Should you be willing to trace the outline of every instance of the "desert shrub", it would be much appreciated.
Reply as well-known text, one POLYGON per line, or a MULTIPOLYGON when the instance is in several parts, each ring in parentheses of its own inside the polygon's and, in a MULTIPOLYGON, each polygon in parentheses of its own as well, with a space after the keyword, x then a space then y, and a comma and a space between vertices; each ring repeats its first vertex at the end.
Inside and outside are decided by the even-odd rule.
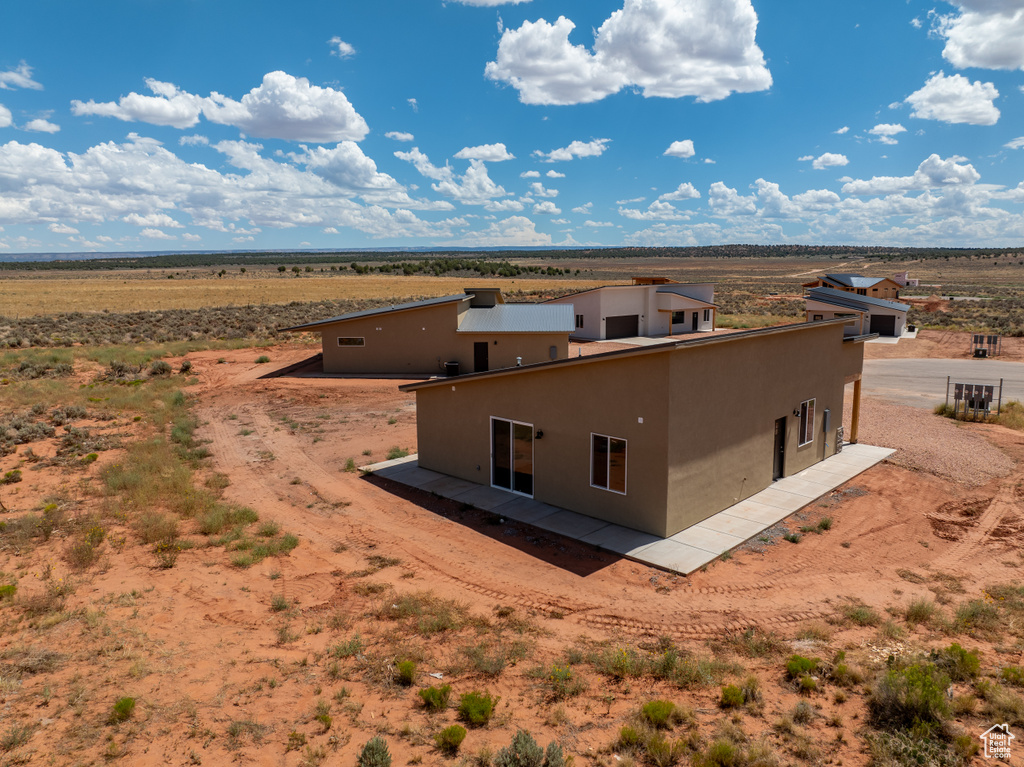
POLYGON ((156 377, 168 376, 173 372, 170 364, 162 360, 156 360, 151 363, 149 370, 149 376, 156 377))
POLYGON ((179 373, 184 375, 189 373, 193 370, 193 365, 190 360, 184 359, 180 364, 179 373))
POLYGON ((873 759, 872 764, 889 767, 915 767, 919 765, 930 767, 962 767, 965 761, 959 754, 951 750, 943 743, 937 740, 901 731, 884 731, 866 734, 869 751, 873 759))
POLYGON ((588 658, 599 673, 619 679, 641 677, 650 669, 648 659, 634 648, 630 647, 622 647, 616 648, 608 647, 588 658))
POLYGON ((415 680, 416 674, 416 663, 411 660, 405 660, 396 663, 396 674, 399 682, 404 686, 411 686, 415 680))
POLYGON ((170 569, 174 567, 183 548, 182 542, 175 537, 168 537, 163 540, 157 542, 154 546, 154 553, 158 566, 162 569, 170 569))
POLYGON ((431 686, 419 690, 418 694, 424 702, 424 707, 430 711, 438 711, 446 708, 449 701, 451 690, 451 686, 446 684, 439 687, 431 686))
POLYGON ((258 364, 264 364, 270 362, 270 358, 265 355, 261 355, 254 361, 258 364))
POLYGON ((794 653, 787 662, 786 667, 788 676, 792 679, 797 679, 816 670, 820 661, 818 658, 808 658, 794 653))
POLYGON ((904 618, 908 624, 913 625, 928 623, 934 616, 936 609, 934 601, 924 598, 919 598, 911 601, 904 611, 904 618))
POLYGON ((973 599, 960 604, 955 611, 952 627, 955 632, 971 634, 980 633, 985 634, 997 631, 1002 627, 997 608, 981 599, 973 599))
POLYGON ((845 605, 840 609, 845 619, 859 626, 878 626, 882 621, 881 616, 874 609, 862 604, 855 604, 851 605, 845 605))
POLYGON ((948 674, 953 681, 965 681, 977 677, 980 670, 980 656, 978 651, 968 651, 957 643, 952 643, 949 647, 932 653, 932 661, 948 674))
POLYGON ((841 687, 850 688, 864 681, 863 675, 860 669, 851 666, 845 662, 845 651, 840 651, 836 655, 829 673, 829 678, 837 685, 841 687))
POLYGON ((178 538, 178 522, 174 517, 156 512, 149 511, 142 514, 135 523, 134 528, 143 543, 150 544, 164 540, 178 538))
POLYGON ((756 658, 773 656, 781 653, 786 645, 785 641, 773 632, 765 633, 756 629, 748 629, 741 633, 728 638, 729 644, 738 652, 748 657, 756 658))
POLYGON ((248 507, 242 506, 234 506, 218 503, 198 520, 198 531, 205 535, 215 535, 220 534, 232 527, 248 525, 258 521, 258 513, 248 507))
POLYGON ((387 744, 386 740, 378 735, 367 742, 363 747, 359 755, 357 763, 359 767, 391 767, 392 759, 387 744))
POLYGON ((501 697, 473 691, 461 695, 458 711, 460 717, 472 726, 483 726, 487 724, 493 715, 495 707, 501 697))
POLYGON ((988 721, 1011 724, 1017 726, 1024 726, 1024 699, 1015 693, 997 684, 986 681, 977 683, 977 689, 984 702, 981 713, 988 721))
POLYGON ((7 752, 12 751, 26 744, 30 739, 34 729, 28 725, 21 725, 13 724, 0 738, 0 751, 7 752))
POLYGON ((406 457, 409 455, 409 451, 395 446, 387 450, 386 460, 393 460, 406 457))
POLYGON ((465 728, 456 724, 448 727, 440 731, 434 738, 436 744, 439 750, 447 754, 452 755, 456 754, 466 736, 467 732, 465 728))
POLYGON ((806 724, 812 721, 815 717, 815 712, 813 707, 806 701, 801 701, 797 702, 789 716, 793 722, 799 724, 806 724))
POLYGON ((17 583, 0 583, 0 602, 5 601, 12 601, 17 591, 17 583))
POLYGON ((1006 683, 1016 687, 1024 687, 1024 668, 1017 666, 1003 667, 1000 675, 1002 680, 1006 683))
POLYGON ((0 485, 8 485, 18 483, 22 481, 22 472, 18 469, 6 471, 0 479, 0 485))
POLYGON ((647 757, 655 767, 670 767, 678 762, 685 752, 687 746, 681 741, 670 742, 658 732, 648 739, 645 746, 647 757))
POLYGON ((364 647, 360 634, 356 634, 353 638, 329 648, 328 653, 334 658, 338 659, 351 657, 359 654, 363 651, 364 647))
POLYGON ((509 643, 502 642, 496 646, 486 642, 462 648, 462 652, 470 663, 474 671, 490 676, 499 676, 509 663, 514 664, 527 656, 528 644, 522 640, 509 643))
POLYGON ((722 688, 720 702, 720 706, 724 708, 735 708, 743 706, 745 702, 743 691, 737 685, 728 685, 722 688))
POLYGON ((131 697, 123 697, 115 702, 107 721, 112 724, 124 722, 132 717, 136 704, 135 698, 131 697))
POLYGON ((556 700, 561 700, 581 694, 585 688, 585 684, 576 675, 570 666, 560 666, 555 664, 547 675, 547 679, 552 697, 556 700))
POLYGON ((947 674, 932 664, 919 663, 900 669, 890 669, 877 680, 871 691, 868 703, 872 719, 880 727, 894 729, 935 729, 949 717, 950 711, 945 692, 951 682, 947 674))
POLYGON ((494 759, 494 767, 541 767, 544 763, 544 752, 528 731, 519 729, 513 737, 510 745, 499 750, 494 759))
POLYGON ((652 726, 658 729, 666 729, 671 727, 675 722, 678 716, 677 706, 672 702, 664 700, 653 700, 646 703, 641 707, 640 712, 642 719, 652 726))

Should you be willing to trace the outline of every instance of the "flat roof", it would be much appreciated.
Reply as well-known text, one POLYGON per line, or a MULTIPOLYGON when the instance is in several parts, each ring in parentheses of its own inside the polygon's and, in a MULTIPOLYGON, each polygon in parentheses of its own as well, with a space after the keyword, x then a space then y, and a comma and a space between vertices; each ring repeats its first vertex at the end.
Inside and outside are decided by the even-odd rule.
POLYGON ((671 283, 663 284, 627 284, 607 285, 583 290, 567 294, 556 298, 549 299, 539 303, 550 303, 564 300, 571 297, 602 290, 630 288, 644 288, 648 287, 665 288, 682 288, 687 286, 718 285, 714 282, 701 282, 685 283, 673 281, 671 283))
POLYGON ((283 331, 296 331, 314 328, 330 324, 398 312, 462 301, 469 301, 473 296, 465 294, 457 294, 418 301, 343 314, 338 316, 310 323, 279 329, 283 331))
MULTIPOLYGON (((614 358, 660 353, 684 348, 726 343, 750 338, 811 329, 831 325, 844 325, 850 321, 846 318, 796 323, 725 334, 716 336, 703 334, 695 338, 672 340, 662 343, 627 349, 622 349, 591 355, 543 362, 451 377, 445 377, 399 386, 400 391, 413 391, 434 386, 449 385, 453 383, 507 375, 514 375, 562 366, 583 365, 614 358)), ((878 333, 841 339, 845 343, 858 343, 877 337, 878 333)))
POLYGON ((871 307, 881 308, 904 312, 909 310, 909 305, 877 298, 853 294, 829 288, 811 288, 805 298, 847 308, 858 309, 866 311, 871 307))
POLYGON ((465 312, 457 330, 458 333, 572 333, 575 329, 575 319, 573 306, 569 304, 552 305, 532 304, 499 304, 492 307, 471 307, 465 312))

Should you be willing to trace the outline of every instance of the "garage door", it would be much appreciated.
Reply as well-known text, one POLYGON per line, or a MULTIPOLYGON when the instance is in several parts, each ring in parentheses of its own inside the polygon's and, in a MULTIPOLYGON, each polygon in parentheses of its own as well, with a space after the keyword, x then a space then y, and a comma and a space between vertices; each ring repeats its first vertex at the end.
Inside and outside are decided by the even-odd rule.
POLYGON ((639 315, 627 315, 621 316, 607 317, 605 325, 606 329, 606 338, 609 339, 639 336, 639 315))
POLYGON ((896 317, 892 315, 871 315, 870 333, 878 333, 884 336, 895 336, 895 325, 896 317))

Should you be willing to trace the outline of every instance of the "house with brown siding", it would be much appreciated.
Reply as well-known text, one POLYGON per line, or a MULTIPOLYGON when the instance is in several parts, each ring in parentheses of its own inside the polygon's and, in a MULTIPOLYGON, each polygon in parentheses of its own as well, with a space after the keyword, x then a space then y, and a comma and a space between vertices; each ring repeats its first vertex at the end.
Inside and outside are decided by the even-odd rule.
POLYGON ((844 337, 844 319, 765 328, 731 334, 699 336, 633 349, 539 363, 485 373, 404 385, 402 390, 416 393, 419 466, 663 537, 670 536, 770 486, 774 479, 795 474, 835 453, 842 419, 845 384, 854 380, 854 411, 858 412, 864 338, 844 337))
POLYGON ((549 300, 547 304, 573 305, 574 309, 574 325, 573 338, 584 340, 601 340, 640 336, 655 337, 697 332, 712 332, 715 327, 714 283, 679 283, 666 278, 650 277, 633 277, 631 285, 612 285, 592 289, 549 300))
POLYGON ((806 320, 817 321, 843 317, 849 320, 845 331, 847 335, 860 335, 870 333, 876 333, 882 336, 899 337, 906 331, 909 305, 886 300, 853 294, 828 288, 813 288, 808 290, 805 299, 806 320))
POLYGON ((568 337, 574 326, 572 305, 507 304, 498 288, 474 288, 464 293, 352 313, 284 329, 292 332, 317 331, 322 335, 323 369, 328 373, 407 375, 411 377, 477 372, 568 358, 568 337))
POLYGON ((825 275, 811 282, 802 284, 805 289, 820 288, 826 288, 850 293, 861 296, 886 300, 894 300, 899 298, 899 292, 902 286, 898 281, 889 278, 871 277, 856 274, 836 273, 825 275))

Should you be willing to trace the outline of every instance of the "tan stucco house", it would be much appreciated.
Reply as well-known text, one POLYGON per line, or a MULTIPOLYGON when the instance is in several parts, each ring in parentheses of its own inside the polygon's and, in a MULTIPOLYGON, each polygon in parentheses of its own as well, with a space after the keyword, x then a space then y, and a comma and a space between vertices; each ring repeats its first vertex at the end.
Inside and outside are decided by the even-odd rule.
POLYGON ((854 380, 854 412, 858 413, 864 338, 844 337, 844 319, 703 336, 637 348, 406 385, 401 390, 416 393, 419 466, 659 536, 668 537, 768 487, 777 478, 792 475, 836 452, 837 430, 841 427, 845 384, 854 380))
POLYGON ((714 283, 679 283, 666 278, 634 277, 630 285, 605 286, 549 300, 547 304, 574 306, 574 325, 573 338, 584 340, 601 340, 641 336, 655 337, 695 332, 711 332, 715 327, 714 283))
POLYGON ((879 277, 868 277, 856 274, 838 273, 827 274, 811 282, 802 284, 805 289, 820 288, 827 288, 866 297, 888 300, 898 299, 902 285, 894 279, 879 277))
POLYGON ((902 336, 907 329, 907 316, 910 306, 906 304, 849 293, 828 288, 811 288, 805 296, 806 320, 811 321, 826 320, 841 317, 850 320, 845 331, 847 335, 861 335, 869 333, 877 333, 882 336, 902 336))
POLYGON ((346 314, 324 320, 283 329, 292 332, 313 331, 322 334, 323 370, 328 373, 407 375, 414 377, 484 371, 567 358, 568 339, 574 325, 572 305, 507 304, 498 288, 469 288, 464 293, 346 314))

